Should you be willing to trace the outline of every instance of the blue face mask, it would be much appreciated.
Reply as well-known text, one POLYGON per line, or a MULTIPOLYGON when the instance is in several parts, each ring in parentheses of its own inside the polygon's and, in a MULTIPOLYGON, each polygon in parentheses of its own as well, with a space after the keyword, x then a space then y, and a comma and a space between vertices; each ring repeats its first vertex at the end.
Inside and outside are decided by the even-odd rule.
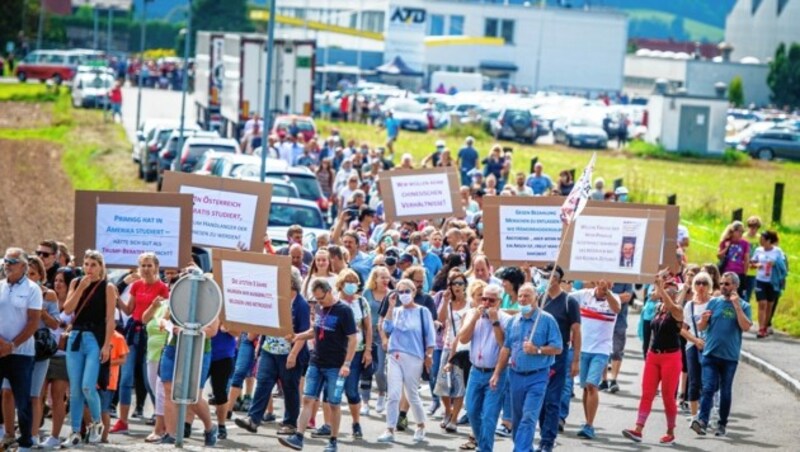
POLYGON ((520 306, 520 312, 522 315, 526 315, 530 314, 533 310, 533 309, 531 305, 526 305, 524 306, 520 306))
POLYGON ((482 235, 483 233, 484 227, 483 222, 479 222, 476 227, 477 228, 477 232, 482 235))
POLYGON ((546 292, 547 283, 548 282, 544 281, 538 285, 537 288, 537 293, 540 295, 538 296, 543 296, 546 292))
POLYGON ((345 294, 351 296, 356 294, 358 289, 358 284, 354 283, 345 283, 343 290, 345 294))
POLYGON ((430 242, 426 241, 423 241, 421 244, 421 249, 424 253, 428 253, 431 249, 431 247, 430 242))

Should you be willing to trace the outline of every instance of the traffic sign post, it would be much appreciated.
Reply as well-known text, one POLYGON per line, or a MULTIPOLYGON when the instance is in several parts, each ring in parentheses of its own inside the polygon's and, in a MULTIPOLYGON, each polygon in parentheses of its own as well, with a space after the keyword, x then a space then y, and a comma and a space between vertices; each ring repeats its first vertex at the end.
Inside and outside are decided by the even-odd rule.
POLYGON ((210 324, 218 317, 222 303, 221 290, 214 280, 203 275, 198 268, 176 282, 170 295, 169 306, 172 318, 182 329, 178 336, 174 373, 172 401, 179 405, 179 409, 176 430, 176 447, 181 448, 183 444, 183 426, 185 422, 187 405, 196 403, 199 398, 205 336, 201 330, 210 324))

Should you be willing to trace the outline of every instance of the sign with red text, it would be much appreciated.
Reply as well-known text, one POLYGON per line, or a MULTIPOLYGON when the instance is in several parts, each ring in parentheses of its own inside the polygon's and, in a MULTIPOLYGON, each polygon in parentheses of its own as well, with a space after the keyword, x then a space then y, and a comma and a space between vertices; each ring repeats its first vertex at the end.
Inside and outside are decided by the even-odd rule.
POLYGON ((291 257, 285 256, 269 255, 219 249, 212 250, 214 277, 222 290, 223 304, 221 319, 228 330, 282 337, 292 332, 291 307, 291 257))
POLYGON ((272 188, 271 184, 217 177, 173 172, 165 172, 163 186, 164 192, 175 192, 192 195, 194 202, 194 212, 192 230, 192 242, 194 246, 249 250, 260 250, 263 245, 264 236, 268 219, 272 188))
POLYGON ((140 193, 77 191, 75 202, 75 254, 80 266, 84 252, 88 249, 96 250, 103 254, 106 266, 110 268, 134 268, 138 266, 138 258, 144 252, 155 252, 162 268, 177 269, 191 260, 191 247, 192 197, 187 195, 158 193, 140 193))
POLYGON ((459 195, 459 180, 457 172, 451 167, 440 168, 407 170, 396 170, 382 173, 380 177, 381 191, 383 196, 386 218, 391 221, 402 220, 444 218, 454 216, 462 216, 464 212, 462 200, 459 195))

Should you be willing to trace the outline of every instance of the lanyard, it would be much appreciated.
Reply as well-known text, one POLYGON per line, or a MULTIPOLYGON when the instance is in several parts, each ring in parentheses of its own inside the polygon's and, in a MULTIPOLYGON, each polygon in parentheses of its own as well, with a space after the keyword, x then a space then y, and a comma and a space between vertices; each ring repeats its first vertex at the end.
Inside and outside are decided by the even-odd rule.
POLYGON ((318 340, 321 341, 324 339, 325 333, 325 324, 326 320, 329 315, 331 310, 333 310, 331 306, 329 309, 328 307, 327 313, 324 313, 324 309, 320 311, 319 322, 319 327, 318 340))

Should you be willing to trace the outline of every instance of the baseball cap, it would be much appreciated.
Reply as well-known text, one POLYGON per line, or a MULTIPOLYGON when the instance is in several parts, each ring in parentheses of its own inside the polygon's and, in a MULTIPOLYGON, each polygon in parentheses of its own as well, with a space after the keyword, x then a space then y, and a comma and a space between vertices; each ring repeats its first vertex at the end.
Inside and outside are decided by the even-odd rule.
POLYGON ((622 186, 615 188, 615 194, 618 195, 628 195, 628 190, 626 187, 622 186))
POLYGON ((411 254, 407 253, 403 253, 399 258, 399 262, 413 263, 414 262, 414 258, 411 254))
POLYGON ((436 141, 435 146, 438 147, 445 147, 446 145, 445 141, 440 139, 436 141))

